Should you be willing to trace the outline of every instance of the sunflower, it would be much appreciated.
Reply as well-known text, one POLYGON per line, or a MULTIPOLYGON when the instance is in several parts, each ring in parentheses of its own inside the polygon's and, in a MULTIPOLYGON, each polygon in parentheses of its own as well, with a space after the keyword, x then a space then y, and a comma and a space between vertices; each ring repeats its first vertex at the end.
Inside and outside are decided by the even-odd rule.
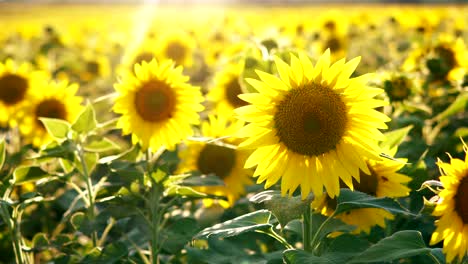
POLYGON ((347 31, 348 25, 349 22, 346 19, 338 10, 334 9, 332 9, 320 15, 319 16, 317 20, 316 24, 319 25, 322 32, 331 33, 343 33, 347 31))
POLYGON ((436 42, 428 46, 415 48, 409 55, 402 67, 404 71, 420 71, 426 67, 430 75, 430 80, 435 82, 440 81, 461 81, 468 67, 468 52, 466 52, 465 44, 461 38, 455 39, 452 36, 442 35, 436 42))
POLYGON ((148 63, 144 61, 140 64, 135 64, 134 73, 128 73, 123 75, 122 81, 114 86, 118 94, 113 110, 122 115, 118 122, 117 126, 123 130, 123 134, 132 134, 133 144, 140 143, 144 149, 150 147, 155 151, 163 146, 172 150, 175 145, 193 134, 191 125, 200 123, 198 113, 204 109, 202 105, 203 97, 199 87, 193 86, 188 83, 188 78, 182 74, 182 66, 175 67, 173 62, 169 60, 159 62, 154 59, 148 63))
POLYGON ((116 71, 117 75, 123 75, 127 72, 133 70, 135 64, 140 64, 144 61, 148 63, 157 57, 157 51, 156 47, 157 43, 152 37, 147 36, 141 40, 141 43, 137 43, 132 45, 128 44, 122 57, 120 64, 116 67, 116 71))
POLYGON ((439 193, 439 200, 433 212, 434 216, 440 217, 436 222, 436 229, 432 235, 430 243, 435 244, 444 240, 443 251, 446 254, 448 262, 452 262, 457 256, 461 260, 467 256, 468 248, 468 155, 466 155, 467 149, 465 144, 465 160, 463 161, 452 157, 450 163, 445 163, 439 160, 437 164, 441 170, 441 175, 440 180, 443 185, 444 190, 439 193))
POLYGON ((13 115, 21 105, 29 101, 32 89, 35 86, 41 81, 40 77, 45 77, 37 72, 32 72, 30 64, 24 63, 18 67, 12 60, 8 60, 4 63, 0 63, 0 124, 5 125, 9 123, 14 126, 17 122, 13 115))
MULTIPOLYGON (((398 172, 405 164, 407 159, 400 159, 393 160, 386 159, 379 161, 366 160, 366 163, 369 169, 370 175, 360 170, 360 183, 353 179, 353 185, 355 190, 377 197, 390 197, 394 198, 408 196, 410 189, 403 184, 410 182, 411 178, 398 172)), ((384 209, 368 208, 363 208, 350 211, 344 214, 338 215, 337 218, 350 225, 357 226, 353 233, 359 233, 361 232, 370 233, 371 227, 376 225, 385 228, 385 219, 393 220, 394 216, 384 209)), ((332 199, 326 196, 314 202, 313 206, 319 210, 326 216, 331 216, 336 206, 336 199, 332 199)), ((393 155, 396 153, 396 148, 392 151, 386 151, 384 152, 393 155)), ((342 187, 345 184, 341 183, 342 187)))
POLYGON ((384 81, 383 85, 386 93, 390 100, 390 101, 394 102, 399 101, 403 101, 409 98, 413 91, 414 87, 413 80, 409 78, 403 74, 396 74, 391 76, 386 80, 384 81))
POLYGON ((216 74, 214 78, 214 86, 207 95, 207 99, 213 102, 215 106, 217 113, 222 114, 232 114, 235 108, 247 105, 247 103, 239 98, 238 95, 243 93, 241 77, 244 66, 242 62, 238 62, 229 64, 216 74))
POLYGON ((91 53, 87 52, 83 57, 83 61, 82 66, 80 69, 80 79, 85 81, 89 81, 93 80, 97 78, 104 78, 108 77, 111 73, 111 68, 110 63, 108 58, 102 54, 95 53, 91 53))
POLYGON ((195 47, 195 40, 188 34, 183 31, 177 31, 175 32, 167 33, 161 37, 158 41, 157 52, 157 57, 161 60, 166 59, 170 59, 174 61, 176 65, 180 65, 185 67, 189 67, 193 65, 193 55, 195 47))
POLYGON ((240 119, 250 123, 238 132, 238 137, 249 137, 238 146, 255 150, 246 161, 245 168, 257 167, 253 176, 259 176, 258 183, 266 181, 265 188, 270 187, 281 178, 281 191, 284 196, 287 192, 292 195, 300 184, 304 200, 311 190, 318 196, 322 194, 324 185, 327 192, 332 198, 339 194, 340 187, 339 182, 340 177, 346 185, 353 189, 352 178, 360 179, 359 169, 367 174, 372 174, 363 159, 380 160, 380 149, 376 142, 385 138, 378 128, 388 128, 384 122, 390 120, 387 116, 373 109, 387 104, 383 101, 373 98, 384 90, 366 86, 369 77, 366 75, 355 78, 349 78, 360 61, 359 57, 345 63, 344 58, 330 66, 330 53, 328 49, 320 58, 314 67, 307 56, 300 52, 299 58, 291 54, 291 67, 277 57, 275 60, 280 78, 258 70, 259 79, 246 79, 259 92, 239 95, 240 98, 252 104, 234 110, 240 119))
POLYGON ((70 84, 66 81, 58 82, 52 81, 50 82, 43 82, 41 86, 37 86, 34 90, 30 100, 26 106, 16 113, 18 120, 20 120, 19 127, 21 133, 25 138, 25 142, 30 142, 35 146, 39 147, 50 142, 51 138, 39 118, 44 117, 62 119, 71 122, 77 117, 81 110, 81 104, 82 98, 76 95, 79 88, 77 84, 70 84))
POLYGON ((426 65, 433 79, 438 80, 462 80, 465 73, 465 69, 468 65, 468 54, 466 51, 465 45, 461 37, 455 40, 448 36, 441 36, 437 44, 432 49, 429 58, 426 62, 426 65))
POLYGON ((337 60, 346 56, 348 47, 348 41, 346 35, 341 34, 337 33, 329 33, 331 34, 326 34, 323 38, 319 43, 319 52, 317 53, 321 53, 328 49, 332 52, 332 57, 331 62, 337 61, 337 60))
POLYGON ((177 170, 180 174, 189 171, 198 171, 204 174, 214 174, 219 177, 224 181, 225 186, 208 186, 198 187, 197 190, 204 193, 220 196, 225 196, 228 201, 222 200, 204 199, 205 206, 211 206, 214 202, 219 204, 225 208, 232 206, 237 199, 245 192, 245 186, 251 184, 251 171, 243 168, 248 155, 247 150, 240 150, 233 148, 238 140, 228 137, 233 135, 243 126, 243 122, 239 121, 235 122, 230 120, 224 116, 218 116, 210 115, 209 120, 202 123, 201 130, 202 136, 212 138, 225 138, 216 142, 198 142, 194 141, 187 143, 187 148, 179 153, 181 161, 177 170), (227 143, 232 146, 224 145, 227 143))

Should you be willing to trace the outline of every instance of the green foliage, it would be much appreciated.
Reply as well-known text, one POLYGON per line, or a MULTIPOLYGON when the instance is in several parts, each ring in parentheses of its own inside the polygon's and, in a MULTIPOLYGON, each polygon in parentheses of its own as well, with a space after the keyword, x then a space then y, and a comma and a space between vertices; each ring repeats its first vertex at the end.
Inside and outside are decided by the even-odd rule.
POLYGON ((203 230, 195 238, 208 237, 213 235, 219 237, 225 237, 236 236, 246 232, 259 231, 264 231, 269 229, 273 226, 270 222, 271 214, 268 210, 260 210, 244 215, 240 216, 231 220, 225 222, 203 230))
POLYGON ((302 200, 300 196, 294 197, 283 197, 279 191, 267 191, 261 192, 251 197, 249 201, 256 203, 265 203, 265 207, 267 208, 275 215, 282 227, 284 226, 292 220, 299 218, 306 207, 306 204, 311 202, 313 197, 309 196, 307 200, 302 200))
POLYGON ((6 158, 6 154, 5 143, 4 139, 1 139, 0 142, 0 171, 1 171, 5 162, 6 158))
POLYGON ((314 263, 323 264, 331 264, 335 263, 327 259, 322 257, 318 257, 311 254, 302 250, 291 249, 293 250, 288 250, 284 252, 284 259, 286 263, 291 264, 296 264, 303 263, 310 264, 314 263))
POLYGON ((55 139, 59 141, 65 140, 67 137, 70 130, 70 124, 67 122, 63 120, 51 118, 40 118, 40 120, 47 130, 48 133, 55 139))
POLYGON ((354 209, 365 208, 381 208, 393 213, 397 213, 410 214, 409 210, 402 208, 400 204, 394 200, 390 198, 378 198, 356 191, 352 191, 348 189, 341 189, 340 194, 337 200, 338 205, 334 213, 336 215, 344 213, 354 209))
POLYGON ((389 261, 424 254, 432 254, 432 250, 425 245, 420 232, 409 230, 405 231, 401 231, 397 232, 391 236, 383 239, 354 258, 350 263, 368 263, 382 261, 389 261))
POLYGON ((38 166, 23 166, 16 168, 13 174, 13 179, 15 184, 23 184, 29 182, 38 180, 43 178, 49 176, 49 174, 38 166))
POLYGON ((75 121, 72 125, 71 128, 78 133, 88 133, 90 132, 97 127, 97 123, 95 111, 92 105, 88 104, 79 115, 75 121))
POLYGON ((410 131, 413 127, 413 125, 409 125, 409 126, 391 131, 386 133, 385 134, 386 139, 379 145, 383 148, 385 148, 392 149, 399 146, 405 139, 410 131))
POLYGON ((454 102, 451 103, 449 107, 448 107, 442 112, 433 118, 438 121, 441 121, 454 115, 465 110, 468 102, 468 93, 462 93, 457 96, 457 97, 454 102))
POLYGON ((90 137, 88 138, 88 142, 84 145, 84 149, 85 151, 94 152, 100 153, 115 150, 119 150, 120 148, 116 143, 109 139, 105 137, 104 138, 95 136, 94 137, 90 137))

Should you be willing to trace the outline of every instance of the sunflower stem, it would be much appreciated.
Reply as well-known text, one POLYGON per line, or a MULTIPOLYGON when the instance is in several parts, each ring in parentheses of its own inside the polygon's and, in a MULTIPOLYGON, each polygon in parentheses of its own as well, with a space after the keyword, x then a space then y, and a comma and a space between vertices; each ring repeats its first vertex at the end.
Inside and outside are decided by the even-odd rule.
POLYGON ((327 224, 335 215, 335 213, 334 213, 326 219, 319 227, 314 234, 314 235, 311 242, 311 249, 314 250, 316 249, 319 243, 319 241, 317 241, 318 237, 322 230, 327 224))
MULTIPOLYGON (((86 181, 86 187, 88 195, 88 205, 89 203, 88 211, 88 215, 91 221, 94 221, 95 217, 95 209, 94 194, 92 180, 89 174, 88 168, 84 156, 84 152, 80 145, 79 147, 78 145, 78 153, 82 167, 83 171, 83 175, 86 181)), ((98 243, 97 234, 98 233, 94 230, 92 233, 92 239, 93 247, 96 247, 98 243)))
POLYGON ((12 240, 13 250, 14 250, 15 258, 16 263, 24 263, 24 259, 23 254, 21 247, 21 236, 20 232, 17 227, 18 227, 19 223, 13 219, 12 218, 10 214, 8 209, 4 203, 1 203, 1 215, 3 219, 3 220, 8 226, 12 240))
POLYGON ((306 207, 303 213, 303 238, 304 250, 308 252, 312 252, 312 243, 311 245, 312 239, 311 241, 312 235, 312 228, 311 207, 309 202, 306 202, 306 207))
POLYGON ((161 182, 157 182, 151 175, 153 170, 151 163, 152 159, 150 150, 148 149, 146 153, 146 157, 147 173, 150 178, 151 182, 151 186, 149 204, 151 228, 152 232, 151 239, 151 259, 153 264, 159 264, 159 247, 160 249, 159 237, 161 218, 163 212, 160 209, 160 200, 163 190, 163 186, 161 182))

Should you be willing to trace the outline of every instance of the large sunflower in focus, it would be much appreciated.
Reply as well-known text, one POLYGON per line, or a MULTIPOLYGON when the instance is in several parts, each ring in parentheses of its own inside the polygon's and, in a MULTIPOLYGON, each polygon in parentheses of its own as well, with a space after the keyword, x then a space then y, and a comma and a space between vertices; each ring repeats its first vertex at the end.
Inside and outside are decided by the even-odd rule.
POLYGON ((193 134, 191 125, 200 123, 198 113, 205 108, 200 104, 203 100, 200 88, 190 85, 187 77, 182 74, 182 67, 174 67, 174 63, 169 60, 159 62, 153 59, 150 63, 135 64, 134 73, 128 73, 123 75, 122 81, 114 86, 118 94, 113 110, 122 115, 118 122, 117 126, 123 130, 123 134, 131 134, 134 145, 139 142, 143 148, 151 147, 154 151, 163 146, 172 150, 175 145, 193 134))
POLYGON ((174 61, 176 65, 180 65, 185 67, 189 67, 193 65, 193 58, 195 46, 196 44, 194 39, 189 34, 182 31, 173 32, 167 33, 161 37, 158 41, 157 52, 157 57, 161 60, 166 59, 170 59, 174 61))
MULTIPOLYGON (((410 189, 404 185, 412 180, 411 178, 398 172, 405 164, 408 159, 397 159, 395 160, 386 159, 379 161, 367 161, 370 174, 360 171, 360 183, 353 179, 353 185, 355 190, 377 197, 390 197, 394 198, 408 196, 410 189)), ((337 216, 342 221, 350 225, 357 226, 353 233, 359 233, 361 232, 370 233, 371 228, 376 225, 385 228, 385 219, 393 220, 394 216, 384 209, 370 208, 365 208, 361 209, 356 209, 337 216)), ((319 210, 326 216, 331 216, 336 206, 336 200, 328 197, 324 197, 315 201, 313 206, 319 210)), ((385 151, 393 156, 397 149, 391 152, 385 151)))
POLYGON ((233 148, 237 144, 236 139, 229 138, 244 125, 241 121, 234 122, 222 116, 209 116, 209 120, 202 123, 201 131, 203 136, 211 138, 224 138, 216 142, 197 142, 193 141, 187 143, 187 148, 180 152, 181 162, 177 170, 180 174, 189 171, 198 171, 204 174, 213 174, 221 178, 224 182, 225 186, 208 186, 198 187, 197 190, 204 193, 220 196, 225 196, 227 201, 222 200, 204 199, 204 205, 209 206, 215 202, 226 208, 233 205, 236 200, 245 192, 245 186, 251 184, 251 171, 243 168, 248 155, 247 150, 240 150, 233 148), (227 147, 226 143, 232 145, 227 147))
POLYGON ((0 63, 0 124, 5 126, 8 122, 11 125, 16 125, 16 121, 14 117, 14 114, 20 105, 28 101, 33 88, 40 80, 40 75, 36 72, 32 72, 29 64, 23 63, 18 68, 12 60, 8 60, 4 63, 0 63))
POLYGON ((21 134, 25 137, 25 141, 29 142, 38 147, 48 143, 52 140, 39 118, 43 117, 48 118, 55 118, 73 122, 81 110, 81 104, 82 98, 76 95, 79 87, 75 84, 70 85, 67 81, 57 82, 52 81, 50 82, 43 82, 43 84, 35 88, 33 96, 26 106, 16 113, 16 115, 20 121, 19 126, 21 134))
MULTIPOLYGON (((440 178, 441 183, 443 184, 444 190, 439 193, 439 200, 432 215, 440 217, 436 222, 437 227, 432 236, 430 243, 435 244, 444 240, 443 251, 446 254, 448 262, 452 262, 456 257, 460 260, 467 256, 468 248, 468 155, 465 154, 465 161, 453 158, 452 157, 450 163, 445 163, 440 161, 437 163, 443 175, 440 178)), ((465 152, 468 150, 465 145, 465 152)))
POLYGON ((355 58, 347 63, 342 59, 330 66, 330 53, 327 49, 314 67, 306 55, 302 54, 298 58, 291 54, 291 66, 277 58, 275 59, 280 78, 264 72, 256 71, 261 80, 251 79, 246 80, 259 92, 239 95, 239 97, 252 104, 234 110, 240 119, 250 123, 238 132, 239 137, 248 137, 239 147, 255 149, 246 162, 245 168, 257 167, 253 176, 259 176, 258 182, 266 181, 265 188, 270 187, 281 178, 281 190, 283 195, 287 193, 292 194, 300 184, 303 199, 312 191, 318 196, 322 194, 324 185, 329 196, 334 197, 339 194, 340 187, 339 178, 353 190, 353 178, 359 182, 361 171, 367 174, 371 174, 364 160, 379 160, 380 149, 376 142, 385 138, 378 128, 388 128, 384 122, 390 120, 387 116, 373 109, 387 104, 383 101, 373 98, 383 90, 366 86, 368 76, 350 78, 361 58, 355 58))
POLYGON ((232 63, 226 66, 223 70, 216 74, 214 82, 214 86, 207 95, 207 99, 213 102, 215 106, 216 111, 220 114, 232 114, 233 110, 236 108, 247 105, 247 103, 239 98, 238 95, 243 93, 241 82, 241 77, 244 65, 240 63, 232 63))

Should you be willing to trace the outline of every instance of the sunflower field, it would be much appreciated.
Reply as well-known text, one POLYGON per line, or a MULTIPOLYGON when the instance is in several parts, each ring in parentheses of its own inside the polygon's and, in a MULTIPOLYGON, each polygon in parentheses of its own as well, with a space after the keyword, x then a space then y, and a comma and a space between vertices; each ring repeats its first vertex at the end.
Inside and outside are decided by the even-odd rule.
POLYGON ((0 3, 0 226, 0 263, 52 263, 219 264, 385 263, 414 264, 468 264, 468 5, 399 5, 357 4, 339 5, 205 4, 158 4, 151 0, 140 4, 68 4, 0 3))

